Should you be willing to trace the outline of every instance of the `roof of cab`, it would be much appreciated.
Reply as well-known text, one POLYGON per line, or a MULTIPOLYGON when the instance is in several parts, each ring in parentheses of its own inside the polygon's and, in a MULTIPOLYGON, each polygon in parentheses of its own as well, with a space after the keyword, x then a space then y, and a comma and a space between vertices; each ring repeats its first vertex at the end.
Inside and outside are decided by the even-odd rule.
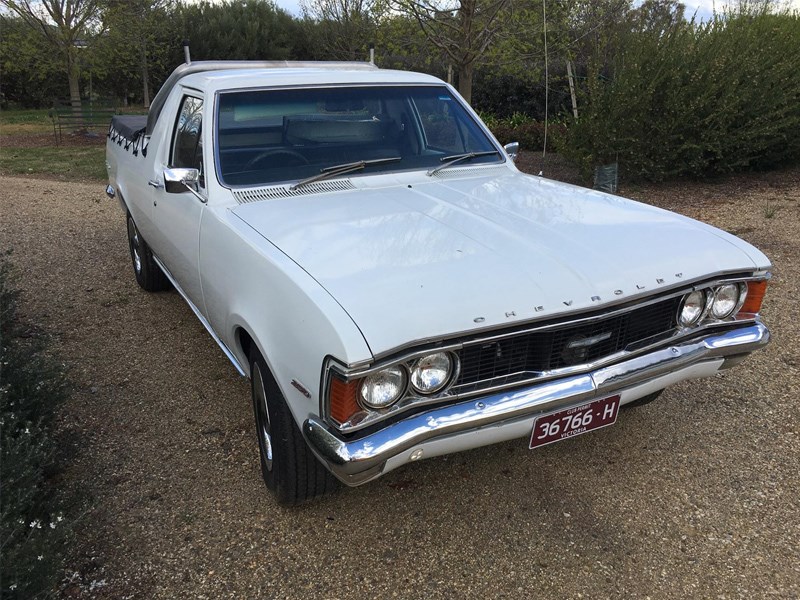
POLYGON ((269 87, 277 85, 337 84, 362 83, 443 83, 439 79, 432 76, 418 73, 393 70, 301 67, 302 68, 288 67, 284 68, 242 70, 209 71, 188 75, 181 80, 182 85, 204 89, 213 90, 269 87))
POLYGON ((175 69, 162 86, 152 103, 148 115, 146 135, 151 134, 166 99, 177 84, 213 92, 225 89, 238 89, 268 87, 279 85, 333 85, 379 83, 430 84, 443 82, 433 76, 412 72, 379 69, 371 63, 356 62, 233 61, 201 61, 181 65, 175 69))

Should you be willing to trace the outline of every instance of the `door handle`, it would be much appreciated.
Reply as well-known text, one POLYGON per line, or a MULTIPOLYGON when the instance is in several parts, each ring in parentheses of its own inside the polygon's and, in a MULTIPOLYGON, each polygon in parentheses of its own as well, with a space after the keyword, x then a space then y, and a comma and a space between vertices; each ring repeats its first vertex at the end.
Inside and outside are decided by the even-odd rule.
POLYGON ((151 186, 154 188, 159 189, 163 187, 162 183, 156 180, 149 180, 147 184, 151 186))

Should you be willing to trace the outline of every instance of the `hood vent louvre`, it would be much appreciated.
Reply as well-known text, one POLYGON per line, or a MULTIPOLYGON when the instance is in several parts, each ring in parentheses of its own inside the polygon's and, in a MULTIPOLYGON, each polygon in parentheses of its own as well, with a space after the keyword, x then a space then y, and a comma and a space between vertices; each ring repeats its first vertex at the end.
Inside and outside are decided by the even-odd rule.
POLYGON ((291 190, 289 185, 274 186, 258 188, 233 190, 233 194, 235 198, 240 204, 312 194, 316 194, 339 191, 353 190, 355 188, 349 179, 341 179, 337 180, 316 182, 305 185, 295 190, 291 190))
POLYGON ((442 179, 449 179, 468 176, 485 176, 490 177, 510 172, 506 166, 497 166, 493 167, 485 166, 474 166, 476 167, 458 168, 449 168, 436 172, 432 177, 442 179))

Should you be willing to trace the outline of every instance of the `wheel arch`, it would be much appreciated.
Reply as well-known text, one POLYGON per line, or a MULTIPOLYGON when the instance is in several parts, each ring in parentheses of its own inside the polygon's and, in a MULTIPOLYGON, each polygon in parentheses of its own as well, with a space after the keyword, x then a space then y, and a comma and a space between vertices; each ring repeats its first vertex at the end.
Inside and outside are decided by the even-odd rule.
MULTIPOLYGON (((249 358, 251 350, 254 344, 256 344, 253 337, 245 327, 240 325, 234 329, 234 338, 236 346, 236 352, 240 357, 246 359, 243 361, 240 360, 240 364, 244 367, 246 366, 247 376, 250 377, 250 363, 249 358)), ((259 348, 260 352, 263 358, 265 353, 259 348)))
POLYGON ((234 333, 233 338, 235 346, 234 353, 239 361, 239 363, 248 379, 252 376, 250 360, 250 354, 253 348, 257 349, 264 361, 271 377, 277 382, 278 380, 276 368, 272 363, 266 347, 250 333, 251 329, 247 324, 239 324, 234 327, 234 333))
POLYGON ((116 196, 119 203, 121 209, 125 212, 126 216, 131 214, 131 213, 126 200, 125 199, 125 195, 122 190, 118 183, 115 190, 116 196))

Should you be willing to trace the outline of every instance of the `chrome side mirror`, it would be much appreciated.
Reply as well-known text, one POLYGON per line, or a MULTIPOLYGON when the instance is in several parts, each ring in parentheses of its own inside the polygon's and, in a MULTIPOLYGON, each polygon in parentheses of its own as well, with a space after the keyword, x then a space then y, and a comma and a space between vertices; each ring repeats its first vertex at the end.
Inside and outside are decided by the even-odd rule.
POLYGON ((513 163, 516 161, 519 151, 519 142, 512 142, 505 145, 504 149, 513 163))
POLYGON ((188 191, 197 193, 199 189, 200 173, 199 169, 187 168, 168 168, 164 170, 165 191, 168 193, 182 193, 188 191))

